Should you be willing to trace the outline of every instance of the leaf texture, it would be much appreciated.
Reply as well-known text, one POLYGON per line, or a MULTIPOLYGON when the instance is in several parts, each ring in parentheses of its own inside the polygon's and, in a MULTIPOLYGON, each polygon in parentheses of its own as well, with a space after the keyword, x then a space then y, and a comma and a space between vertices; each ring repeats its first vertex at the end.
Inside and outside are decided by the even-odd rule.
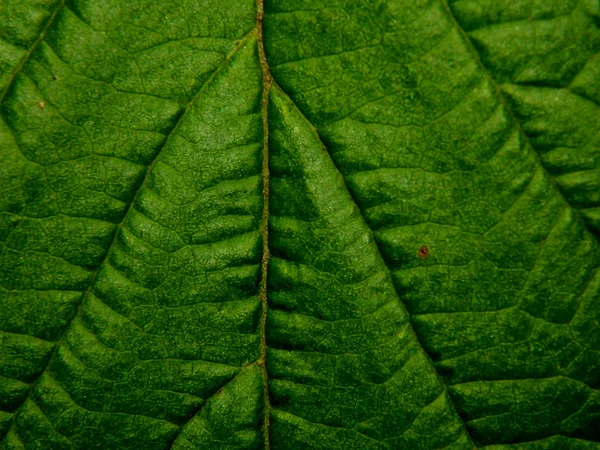
POLYGON ((188 1, 8 0, 0 3, 0 411, 0 449, 305 449, 600 449, 600 131, 600 5, 597 0, 555 2, 470 0, 342 0, 188 1))

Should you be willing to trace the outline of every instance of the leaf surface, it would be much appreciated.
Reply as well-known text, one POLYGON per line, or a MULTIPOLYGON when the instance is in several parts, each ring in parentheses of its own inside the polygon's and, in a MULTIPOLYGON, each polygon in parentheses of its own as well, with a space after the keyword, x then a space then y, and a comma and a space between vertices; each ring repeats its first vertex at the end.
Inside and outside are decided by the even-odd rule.
POLYGON ((600 196, 600 65, 600 4, 594 0, 553 2, 466 0, 304 1, 300 0, 176 2, 10 0, 0 5, 0 83, 2 120, 0 130, 0 449, 354 448, 359 449, 600 449, 600 196))

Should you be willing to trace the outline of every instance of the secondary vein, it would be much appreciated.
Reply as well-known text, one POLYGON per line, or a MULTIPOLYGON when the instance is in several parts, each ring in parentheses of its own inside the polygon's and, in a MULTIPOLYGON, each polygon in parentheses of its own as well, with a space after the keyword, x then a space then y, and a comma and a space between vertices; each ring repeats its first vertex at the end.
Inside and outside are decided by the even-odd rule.
MULTIPOLYGON (((469 439, 473 447, 476 448, 472 443, 472 439, 466 427, 465 421, 461 419, 456 407, 449 397, 447 386, 440 374, 436 371, 436 376, 442 389, 442 392, 448 399, 456 416, 462 425, 464 433, 469 439)), ((288 96, 295 107, 310 125, 315 136, 330 156, 333 165, 340 174, 343 174, 331 155, 331 153, 323 141, 319 132, 312 122, 307 118, 295 102, 288 96)), ((358 206, 358 202, 353 193, 349 188, 345 177, 342 175, 342 181, 346 190, 363 222, 367 224, 363 211, 358 206)), ((431 357, 424 347, 419 337, 414 329, 411 320, 410 325, 410 332, 417 343, 430 363, 432 368, 435 370, 435 366, 431 357)), ((384 258, 379 244, 373 235, 372 237, 378 252, 383 262, 385 269, 390 280, 392 276, 391 274, 392 270, 384 258)), ((396 299, 409 317, 411 317, 401 299, 400 292, 392 282, 396 295, 396 299)), ((279 85, 277 86, 283 91, 279 85)), ((366 225, 372 232, 370 227, 366 225)))
POLYGON ((507 101, 502 91, 500 86, 495 80, 490 72, 483 63, 479 54, 467 33, 458 22, 447 1, 448 0, 440 0, 443 9, 450 19, 454 27, 466 44, 469 51, 475 60, 482 73, 494 89, 495 94, 498 101, 512 119, 514 125, 522 138, 532 150, 537 163, 542 170, 548 174, 548 178, 567 206, 572 209, 577 219, 587 231, 596 238, 597 242, 600 242, 593 232, 590 230, 577 209, 570 204, 561 188, 557 184, 555 179, 550 174, 542 162, 540 155, 531 142, 530 138, 525 132, 515 113, 507 101))
POLYGON ((34 42, 29 50, 23 58, 20 63, 15 69, 12 74, 6 87, 0 96, 0 104, 2 104, 10 88, 15 80, 17 76, 21 71, 35 50, 44 39, 50 27, 54 22, 59 13, 65 5, 65 0, 61 0, 44 27, 37 40, 34 42))

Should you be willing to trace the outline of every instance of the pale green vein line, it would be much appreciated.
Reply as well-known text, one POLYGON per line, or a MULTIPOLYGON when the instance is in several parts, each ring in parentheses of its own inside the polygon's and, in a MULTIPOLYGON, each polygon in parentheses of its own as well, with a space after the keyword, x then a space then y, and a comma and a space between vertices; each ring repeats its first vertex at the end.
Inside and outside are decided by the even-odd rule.
POLYGON ((65 5, 65 0, 62 0, 56 8, 44 27, 37 40, 33 44, 29 50, 23 58, 20 63, 13 72, 5 89, 0 96, 0 105, 2 104, 6 96, 17 76, 21 71, 25 65, 29 60, 35 50, 39 45, 45 38, 50 27, 54 22, 59 13, 65 5))
MULTIPOLYGON (((126 219, 131 212, 138 197, 146 185, 150 175, 161 153, 168 144, 181 125, 184 118, 201 95, 228 63, 237 52, 254 34, 254 29, 239 41, 233 51, 229 53, 206 81, 198 90, 179 117, 161 147, 148 167, 142 181, 135 191, 121 220, 115 228, 111 241, 103 258, 93 273, 87 289, 83 292, 75 314, 68 322, 61 335, 58 339, 46 364, 43 369, 31 384, 23 402, 15 412, 13 417, 13 421, 10 428, 0 443, 4 442, 14 429, 15 418, 19 415, 24 405, 30 397, 34 387, 39 378, 46 372, 48 367, 55 356, 58 348, 71 325, 81 312, 82 306, 91 293, 97 276, 109 257, 117 240, 118 235, 124 224, 126 219)), ((13 434, 18 435, 14 431, 13 434)))

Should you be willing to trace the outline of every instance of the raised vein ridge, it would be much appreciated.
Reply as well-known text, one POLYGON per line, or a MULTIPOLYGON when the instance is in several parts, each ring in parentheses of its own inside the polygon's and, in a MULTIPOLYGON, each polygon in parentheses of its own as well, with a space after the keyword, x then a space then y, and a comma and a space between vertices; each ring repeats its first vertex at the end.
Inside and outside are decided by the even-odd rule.
POLYGON ((260 298, 262 310, 260 322, 260 349, 259 364, 263 378, 263 390, 265 414, 263 428, 265 447, 268 450, 270 446, 269 434, 270 414, 270 407, 268 387, 268 376, 266 368, 266 326, 268 310, 267 289, 267 276, 268 264, 270 255, 268 241, 269 197, 269 180, 268 127, 268 112, 269 92, 272 80, 264 48, 263 32, 264 5, 263 0, 257 0, 256 32, 261 70, 263 75, 263 89, 261 105, 261 111, 263 127, 263 156, 262 169, 263 191, 263 207, 261 219, 261 229, 263 248, 261 267, 260 298))
POLYGON ((49 29, 54 22, 59 13, 65 5, 65 0, 61 0, 55 9, 42 30, 37 40, 33 44, 20 63, 15 69, 12 74, 8 82, 6 87, 0 96, 0 104, 2 104, 6 96, 17 76, 21 71, 25 65, 29 60, 34 51, 45 38, 49 29))
POLYGON ((480 56, 469 37, 457 20, 448 4, 447 0, 440 0, 441 5, 451 21, 453 25, 464 41, 482 73, 494 89, 496 97, 500 104, 504 107, 508 114, 512 119, 515 126, 525 143, 534 150, 533 153, 539 166, 548 176, 552 184, 556 189, 563 200, 575 213, 578 220, 590 234, 597 238, 595 234, 591 232, 579 213, 569 202, 560 187, 558 186, 554 177, 549 174, 545 166, 542 162, 539 154, 535 149, 520 123, 515 113, 502 93, 499 85, 494 79, 483 63, 480 56))
MULTIPOLYGON (((293 442, 300 446, 313 439, 327 442, 351 435, 368 448, 374 441, 363 441, 364 437, 395 448, 410 447, 414 435, 433 414, 442 414, 448 421, 433 432, 437 445, 446 445, 454 438, 461 441, 462 448, 472 448, 471 441, 428 357, 412 329, 408 315, 392 283, 392 278, 372 234, 316 129, 277 85, 273 85, 270 97, 271 133, 271 158, 273 215, 271 219, 272 281, 271 314, 269 322, 273 327, 270 367, 272 379, 271 396, 282 401, 273 408, 273 419, 278 426, 287 422, 287 429, 304 424, 312 429, 293 442), (351 406, 353 387, 358 387, 355 395, 366 405, 376 402, 378 388, 400 405, 391 412, 387 403, 373 409, 386 412, 357 411, 346 420, 335 414, 329 415, 308 411, 307 406, 349 401, 351 406), (363 340, 355 341, 346 335, 346 327, 355 327, 358 322, 363 324, 363 340), (352 375, 346 380, 335 378, 336 369, 328 368, 328 364, 352 375), (399 424, 396 434, 390 433, 382 424, 388 421, 399 424), (347 393, 331 394, 326 388, 332 385, 348 389, 347 393), (313 370, 296 370, 305 365, 313 370), (372 365, 380 369, 364 370, 372 365), (300 251, 295 245, 303 243, 300 251)), ((293 445, 277 431, 273 437, 279 445, 293 445)))

